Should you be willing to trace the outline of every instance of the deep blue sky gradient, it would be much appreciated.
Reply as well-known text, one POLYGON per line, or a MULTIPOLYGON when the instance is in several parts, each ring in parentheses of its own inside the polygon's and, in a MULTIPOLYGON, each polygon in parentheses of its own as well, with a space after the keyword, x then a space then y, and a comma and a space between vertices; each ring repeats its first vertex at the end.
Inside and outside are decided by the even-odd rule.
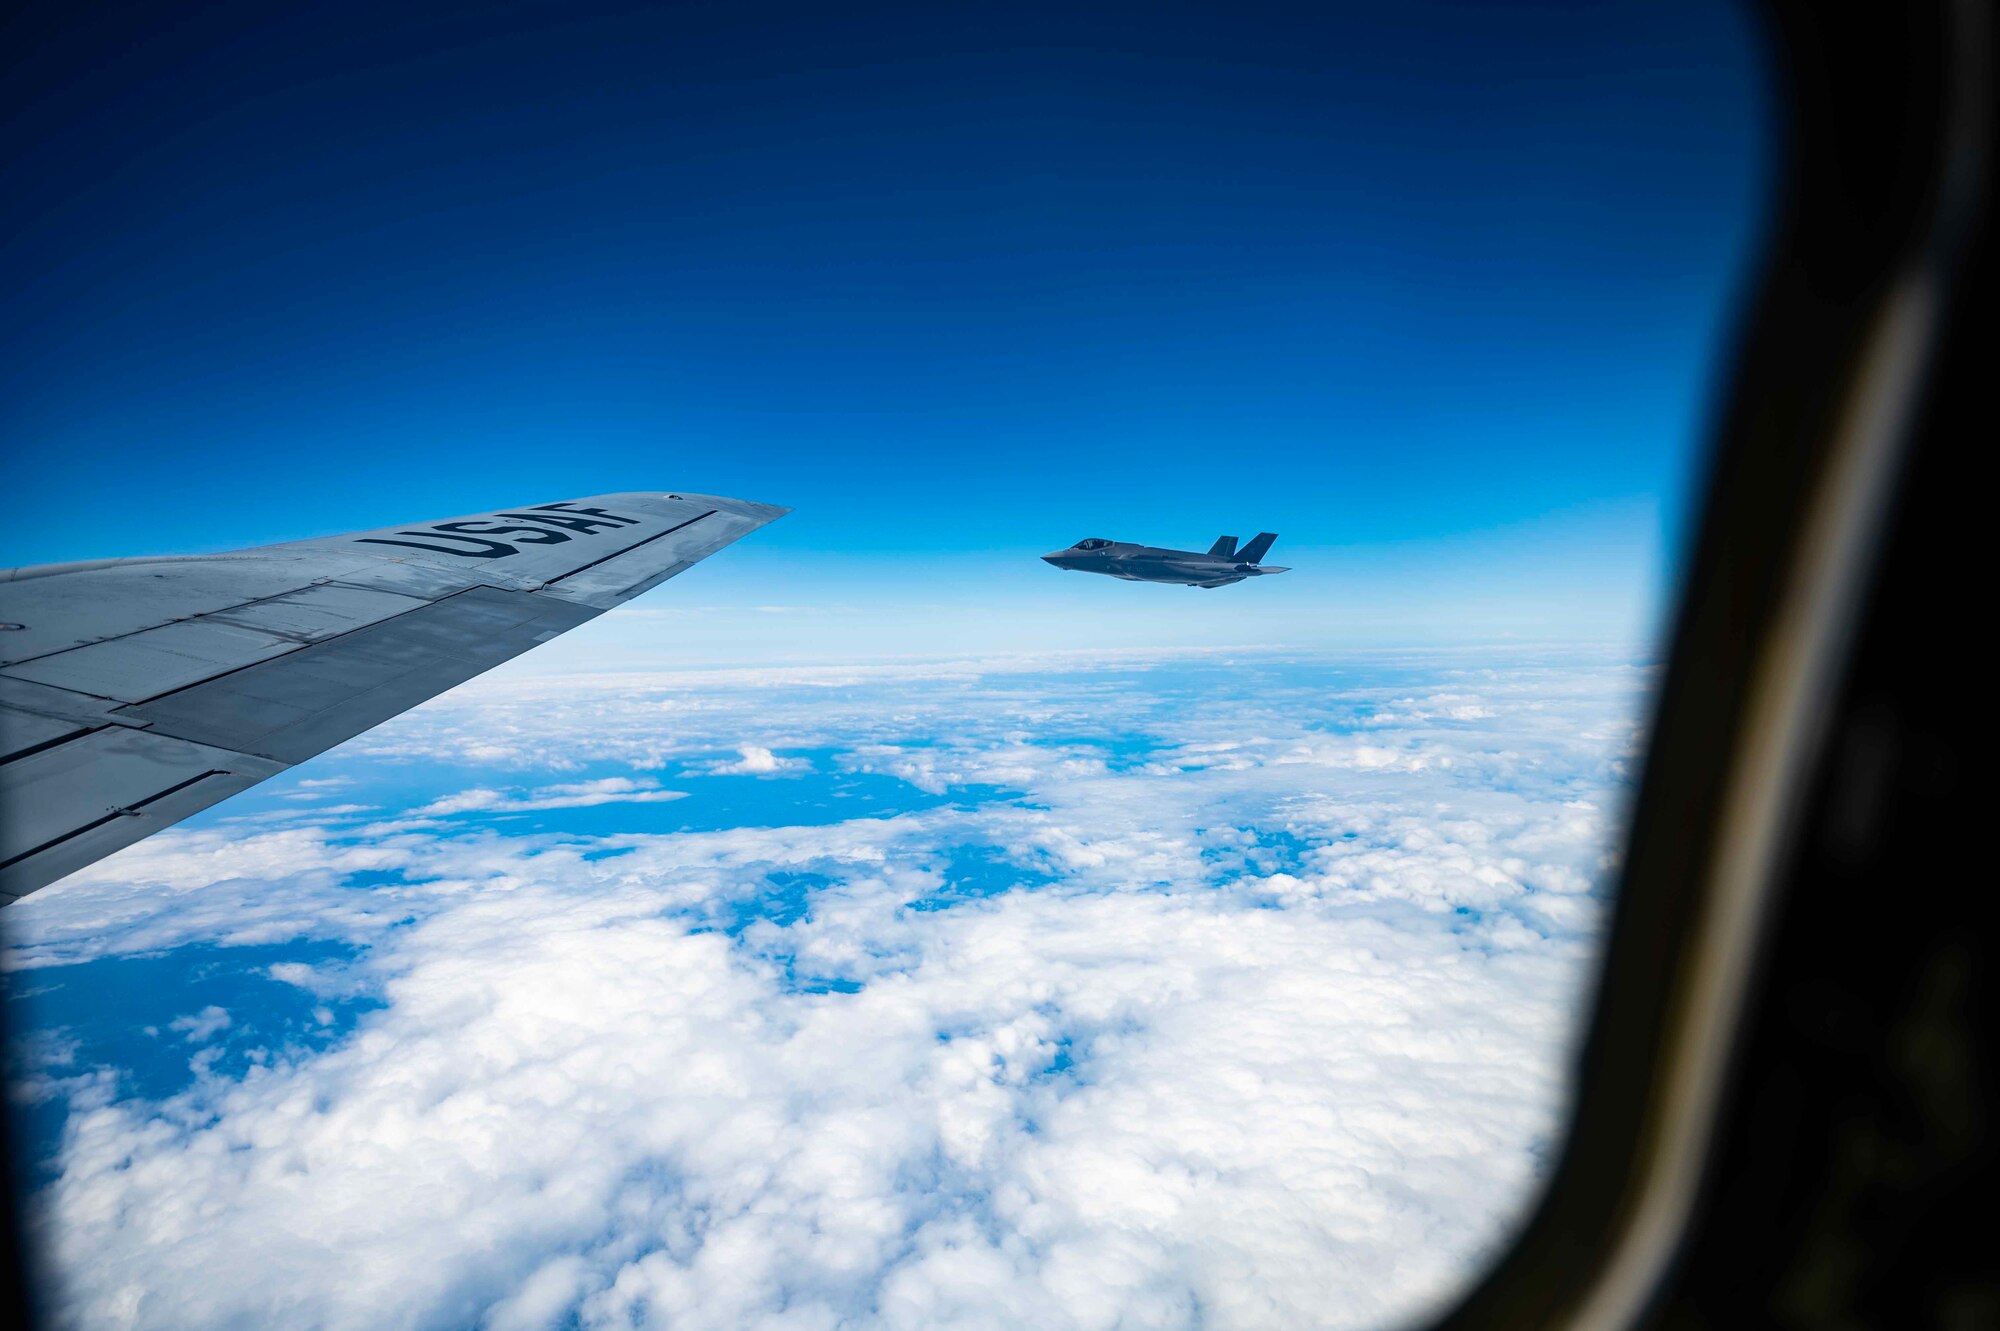
POLYGON ((70 10, 14 37, 0 362, 9 522, 0 564, 234 547, 580 494, 653 487, 735 494, 797 507, 709 586, 727 596, 893 601, 929 577, 932 600, 1052 596, 1053 571, 1020 560, 1088 534, 1185 544, 1270 527, 1297 564, 1328 574, 1313 605, 1366 586, 1394 639, 1394 606, 1465 570, 1488 569, 1494 622, 1540 601, 1657 602, 1663 558, 1682 524, 1719 341, 1755 252, 1771 144, 1756 42, 1747 16, 1720 5, 871 7, 542 5, 265 7, 223 4, 195 12, 70 10))

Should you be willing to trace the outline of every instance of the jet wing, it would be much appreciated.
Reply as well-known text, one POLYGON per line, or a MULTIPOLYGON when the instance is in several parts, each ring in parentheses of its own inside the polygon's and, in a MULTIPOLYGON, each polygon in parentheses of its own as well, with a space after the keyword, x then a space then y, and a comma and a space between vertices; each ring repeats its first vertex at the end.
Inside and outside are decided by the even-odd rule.
POLYGON ((0 906, 339 743, 640 594, 790 510, 701 494, 630 493, 559 502, 212 555, 113 560, 0 571, 0 906))

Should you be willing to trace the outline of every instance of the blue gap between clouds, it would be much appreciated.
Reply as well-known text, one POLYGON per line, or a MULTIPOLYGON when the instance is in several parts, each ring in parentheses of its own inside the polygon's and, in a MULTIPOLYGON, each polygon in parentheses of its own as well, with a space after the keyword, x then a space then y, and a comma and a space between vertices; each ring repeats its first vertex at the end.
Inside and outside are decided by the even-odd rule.
MULTIPOLYGON (((330 942, 302 940, 287 944, 226 947, 203 943, 154 954, 102 957, 76 963, 16 971, 6 978, 7 1020, 16 1032, 33 1031, 55 1041, 75 1041, 73 1061, 58 1066, 26 1066, 37 1045, 16 1046, 10 1081, 39 1073, 60 1079, 108 1067, 117 1071, 119 1098, 165 1099, 188 1088, 197 1077, 191 1060, 205 1050, 220 1050, 209 1070, 220 1077, 241 1078, 254 1063, 325 1049, 349 1033, 364 1013, 384 1005, 368 995, 324 997, 269 976, 268 967, 281 962, 322 965, 352 961, 362 949, 330 942), (198 1017, 209 1006, 225 1009, 231 1023, 206 1040, 193 1041, 170 1024, 177 1019, 198 1017)), ((67 1095, 59 1093, 35 1103, 14 1103, 15 1151, 28 1178, 50 1178, 68 1115, 67 1095)))
POLYGON ((903 903, 905 909, 923 912, 945 910, 957 905, 998 896, 1017 888, 1034 889, 1056 881, 1046 870, 1022 865, 1010 859, 1004 850, 993 845, 967 843, 950 848, 942 871, 943 883, 935 891, 903 903))
POLYGON ((246 819, 283 812, 291 825, 314 822, 316 807, 355 804, 370 806, 367 812, 335 816, 328 830, 408 817, 431 802, 472 789, 492 789, 508 797, 527 796, 536 788, 613 778, 654 779, 662 789, 685 793, 686 798, 653 802, 609 802, 590 806, 513 812, 477 811, 439 817, 440 830, 491 826, 510 832, 537 831, 586 836, 713 831, 749 827, 826 825, 860 817, 883 817, 939 807, 951 799, 924 792, 891 775, 838 769, 834 761, 845 749, 786 750, 783 756, 808 758, 813 770, 780 776, 686 774, 680 758, 651 770, 620 761, 594 762, 567 769, 411 761, 335 752, 188 820, 187 827, 244 826, 246 819), (315 800, 295 799, 299 780, 343 778, 345 783, 315 800))
MULTIPOLYGON (((783 870, 768 873, 759 892, 710 905, 706 922, 694 932, 721 931, 761 958, 784 969, 787 990, 798 993, 855 993, 864 985, 846 977, 801 973, 797 955, 782 932, 810 918, 813 894, 834 886, 839 879, 824 872, 783 870), (770 925, 756 939, 744 940, 744 933, 758 925, 770 925)), ((903 903, 903 908, 921 912, 939 911, 1019 889, 1033 889, 1055 881, 1048 872, 1012 863, 1001 848, 968 842, 948 850, 937 890, 903 903)))

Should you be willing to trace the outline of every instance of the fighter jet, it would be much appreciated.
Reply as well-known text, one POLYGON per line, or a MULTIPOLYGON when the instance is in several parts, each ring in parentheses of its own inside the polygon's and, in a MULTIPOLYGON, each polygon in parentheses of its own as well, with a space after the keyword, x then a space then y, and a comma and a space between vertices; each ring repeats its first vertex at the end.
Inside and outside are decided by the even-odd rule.
POLYGON ((698 494, 632 491, 210 555, 114 559, 0 571, 0 906, 237 793, 641 594, 788 512, 784 507, 698 494))
POLYGON ((1170 549, 1092 538, 1081 540, 1069 548, 1041 556, 1043 560, 1063 570, 1097 573, 1128 580, 1216 588, 1252 577, 1288 572, 1288 568, 1258 564, 1277 538, 1276 533, 1260 533, 1239 551, 1236 536, 1221 536, 1206 553, 1170 549))

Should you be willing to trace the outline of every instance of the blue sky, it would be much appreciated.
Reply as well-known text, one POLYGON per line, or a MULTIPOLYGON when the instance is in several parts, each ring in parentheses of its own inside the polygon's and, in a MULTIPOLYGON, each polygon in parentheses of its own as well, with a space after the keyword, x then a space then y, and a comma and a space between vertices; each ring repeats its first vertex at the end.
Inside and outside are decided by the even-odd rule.
MULTIPOLYGON (((455 8, 227 6, 24 34, 5 148, 16 163, 0 248, 16 281, 0 299, 0 416, 12 513, 1 564, 236 547, 571 495, 665 486, 788 503, 796 514, 645 603, 710 617, 683 654, 769 659, 944 648, 1322 640, 1347 645, 1530 637, 1634 640, 1654 619, 1681 526, 1718 343, 1758 233, 1768 130, 1748 19, 1719 6, 1320 7, 1307 16, 1254 6, 789 8, 510 5, 455 8), (1271 528, 1294 575, 1217 594, 1073 583, 1032 558, 1089 533, 1182 545, 1271 528)), ((585 639, 588 660, 669 650, 628 619, 585 639)))

